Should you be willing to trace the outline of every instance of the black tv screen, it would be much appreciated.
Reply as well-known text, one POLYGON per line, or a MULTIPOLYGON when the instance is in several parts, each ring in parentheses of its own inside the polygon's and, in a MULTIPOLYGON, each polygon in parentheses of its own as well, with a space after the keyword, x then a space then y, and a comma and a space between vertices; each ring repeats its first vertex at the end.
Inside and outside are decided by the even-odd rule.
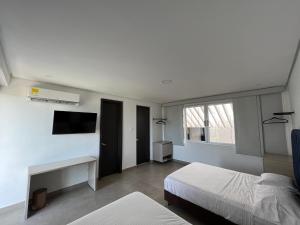
POLYGON ((52 134, 67 134, 88 133, 95 133, 96 129, 96 127, 97 113, 74 112, 64 111, 54 111, 54 115, 53 126, 52 134))

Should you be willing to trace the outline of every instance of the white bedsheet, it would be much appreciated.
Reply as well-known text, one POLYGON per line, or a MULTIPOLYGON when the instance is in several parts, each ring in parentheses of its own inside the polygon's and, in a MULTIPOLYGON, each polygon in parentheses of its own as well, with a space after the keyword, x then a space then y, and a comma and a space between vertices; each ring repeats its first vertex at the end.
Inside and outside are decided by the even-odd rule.
POLYGON ((221 168, 200 163, 192 163, 184 167, 167 176, 164 182, 164 186, 165 190, 173 194, 202 207, 237 224, 244 225, 254 225, 253 213, 255 182, 261 177, 221 168))
POLYGON ((190 224, 169 210, 164 207, 145 195, 139 192, 134 192, 95 211, 69 224, 70 225, 167 225, 186 225, 190 224))

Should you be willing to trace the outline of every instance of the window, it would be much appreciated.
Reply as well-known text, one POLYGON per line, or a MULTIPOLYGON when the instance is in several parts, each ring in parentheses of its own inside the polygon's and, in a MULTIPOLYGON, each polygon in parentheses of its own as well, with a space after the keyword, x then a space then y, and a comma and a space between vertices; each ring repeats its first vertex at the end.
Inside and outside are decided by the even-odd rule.
POLYGON ((233 109, 232 103, 221 103, 219 104, 209 104, 187 107, 186 106, 184 115, 185 125, 185 134, 186 140, 199 141, 205 142, 216 143, 235 144, 234 118, 233 109))
POLYGON ((205 119, 204 106, 197 106, 193 107, 189 107, 185 109, 186 121, 186 136, 187 140, 195 140, 204 141, 206 140, 205 133, 205 119))

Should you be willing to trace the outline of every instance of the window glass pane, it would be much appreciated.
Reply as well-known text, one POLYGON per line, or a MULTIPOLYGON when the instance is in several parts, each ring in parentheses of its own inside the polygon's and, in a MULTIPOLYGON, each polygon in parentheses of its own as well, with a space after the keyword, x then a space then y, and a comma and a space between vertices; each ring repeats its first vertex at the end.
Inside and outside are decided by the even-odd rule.
POLYGON ((227 103, 225 104, 221 104, 209 105, 208 108, 209 131, 210 142, 234 144, 235 143, 234 122, 233 108, 232 103, 227 103))
POLYGON ((186 126, 186 138, 187 140, 206 141, 205 132, 205 127, 204 120, 205 122, 204 106, 196 106, 194 107, 189 107, 185 108, 185 114, 186 120, 185 118, 186 126))

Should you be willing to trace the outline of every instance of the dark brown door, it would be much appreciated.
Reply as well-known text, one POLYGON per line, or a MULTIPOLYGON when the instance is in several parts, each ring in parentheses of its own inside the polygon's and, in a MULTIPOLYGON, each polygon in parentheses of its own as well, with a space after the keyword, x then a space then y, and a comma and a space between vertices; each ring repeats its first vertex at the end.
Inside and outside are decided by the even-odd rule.
POLYGON ((123 106, 122 102, 104 99, 102 99, 101 102, 100 137, 100 149, 99 172, 99 178, 115 173, 122 171, 122 124, 123 110, 123 106))
POLYGON ((136 138, 137 158, 137 165, 140 164, 151 161, 150 160, 150 108, 148 107, 141 106, 137 106, 137 133, 136 138))

